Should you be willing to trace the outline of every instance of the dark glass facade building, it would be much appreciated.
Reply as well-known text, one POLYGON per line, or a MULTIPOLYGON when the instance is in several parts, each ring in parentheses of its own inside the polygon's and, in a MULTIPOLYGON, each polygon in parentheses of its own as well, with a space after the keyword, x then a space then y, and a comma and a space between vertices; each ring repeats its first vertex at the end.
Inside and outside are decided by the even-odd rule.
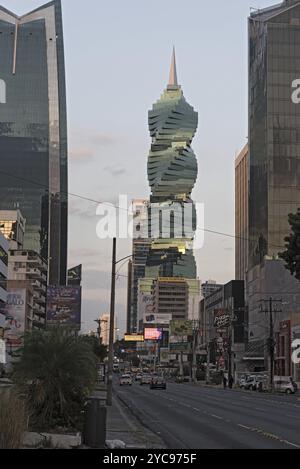
POLYGON ((249 269, 261 263, 265 255, 275 256, 283 249, 285 236, 289 233, 288 214, 295 211, 300 205, 300 105, 297 99, 297 82, 300 78, 300 0, 286 0, 278 5, 252 13, 249 19, 249 153, 250 157, 249 216, 249 269))
POLYGON ((67 136, 64 51, 61 6, 60 0, 53 1, 23 16, 19 17, 0 6, 0 210, 9 210, 19 208, 26 219, 26 230, 23 248, 36 251, 48 260, 48 283, 56 285, 65 285, 67 272, 67 216, 68 212, 67 199, 68 184, 67 177, 67 136))
POLYGON ((152 141, 148 161, 148 179, 151 190, 148 224, 149 236, 152 241, 146 265, 145 276, 149 278, 166 277, 179 277, 193 279, 197 277, 196 261, 193 252, 193 241, 196 228, 196 211, 191 194, 197 179, 198 171, 197 159, 191 145, 198 126, 198 114, 185 100, 181 86, 178 84, 175 55, 174 49, 172 59, 169 83, 161 97, 153 106, 148 115, 149 129, 152 141))

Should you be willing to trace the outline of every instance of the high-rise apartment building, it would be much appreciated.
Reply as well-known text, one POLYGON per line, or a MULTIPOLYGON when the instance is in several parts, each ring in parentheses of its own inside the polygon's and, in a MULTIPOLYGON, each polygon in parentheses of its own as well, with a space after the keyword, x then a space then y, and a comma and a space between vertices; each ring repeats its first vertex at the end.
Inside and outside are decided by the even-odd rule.
MULTIPOLYGON (((100 335, 101 343, 106 346, 110 345, 109 344, 110 326, 110 315, 108 314, 102 314, 100 318, 100 335)), ((116 320, 115 318, 114 329, 114 343, 116 339, 116 334, 117 330, 116 325, 116 320)))
POLYGON ((248 267, 248 254, 249 232, 249 204, 248 200, 249 194, 249 158, 248 143, 240 152, 235 161, 235 237, 235 276, 236 280, 245 280, 248 267))
POLYGON ((8 267, 8 275, 9 281, 22 282, 22 286, 19 288, 24 288, 23 284, 26 282, 32 287, 33 293, 33 315, 32 320, 35 327, 45 328, 46 324, 46 306, 47 284, 47 264, 36 251, 22 250, 14 250, 9 252, 8 267))
POLYGON ((0 210, 13 210, 19 208, 26 219, 26 230, 23 248, 38 252, 43 258, 48 260, 49 284, 66 285, 67 261, 67 193, 68 189, 67 172, 67 138, 64 51, 61 6, 60 0, 54 0, 20 17, 0 6, 0 179, 0 210))

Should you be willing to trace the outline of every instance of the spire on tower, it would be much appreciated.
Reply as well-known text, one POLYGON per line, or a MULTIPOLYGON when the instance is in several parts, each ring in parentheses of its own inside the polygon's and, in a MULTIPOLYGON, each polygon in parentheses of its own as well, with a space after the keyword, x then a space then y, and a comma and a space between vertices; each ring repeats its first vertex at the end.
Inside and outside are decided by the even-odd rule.
POLYGON ((173 51, 171 64, 169 80, 168 86, 178 86, 177 73, 176 64, 175 47, 173 47, 173 51))

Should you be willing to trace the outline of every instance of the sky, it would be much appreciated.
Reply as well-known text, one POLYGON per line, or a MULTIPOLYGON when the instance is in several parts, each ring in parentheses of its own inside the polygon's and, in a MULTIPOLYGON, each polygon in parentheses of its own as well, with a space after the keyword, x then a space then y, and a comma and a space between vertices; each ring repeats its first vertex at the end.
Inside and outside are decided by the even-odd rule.
MULTIPOLYGON (((198 179, 192 197, 197 203, 205 203, 205 229, 234 235, 234 161, 237 154, 247 141, 248 130, 247 115, 247 19, 251 8, 263 8, 279 2, 272 0, 215 0, 153 0, 149 2, 138 0, 62 0, 64 32, 67 88, 69 154, 69 192, 99 201, 118 203, 119 194, 127 194, 129 204, 132 198, 148 198, 150 192, 147 179, 147 159, 151 143, 147 125, 147 113, 167 85, 173 44, 176 48, 178 79, 187 100, 199 114, 199 124, 193 147, 198 159, 199 169, 198 179)), ((69 204, 69 267, 83 263, 83 295, 82 330, 96 330, 95 319, 109 311, 112 240, 99 240, 96 234, 96 227, 100 217, 96 215, 97 204, 70 195, 69 204)), ((223 283, 234 279, 234 238, 206 232, 204 246, 195 252, 199 278, 204 281, 210 279, 223 283)), ((127 271, 124 265, 117 280, 116 312, 120 337, 125 330, 126 318, 127 271)), ((0 0, 3 6, 18 14, 24 14, 44 3, 40 0, 0 0)), ((118 259, 131 254, 131 240, 118 240, 118 259)))

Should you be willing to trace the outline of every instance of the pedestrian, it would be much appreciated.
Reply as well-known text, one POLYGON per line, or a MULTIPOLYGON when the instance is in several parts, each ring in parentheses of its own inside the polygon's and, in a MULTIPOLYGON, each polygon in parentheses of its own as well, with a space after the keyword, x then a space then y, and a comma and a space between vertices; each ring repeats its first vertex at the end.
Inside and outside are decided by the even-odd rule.
POLYGON ((234 380, 232 374, 229 379, 229 388, 232 389, 233 388, 234 380))
POLYGON ((227 379, 225 375, 223 377, 223 386, 225 390, 227 387, 227 379))

